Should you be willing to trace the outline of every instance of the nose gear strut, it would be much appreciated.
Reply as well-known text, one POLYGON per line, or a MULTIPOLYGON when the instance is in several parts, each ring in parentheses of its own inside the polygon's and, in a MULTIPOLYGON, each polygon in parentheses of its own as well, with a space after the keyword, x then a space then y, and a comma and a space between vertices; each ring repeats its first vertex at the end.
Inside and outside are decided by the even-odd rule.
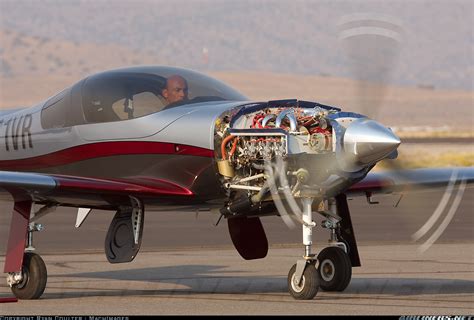
POLYGON ((298 260, 294 266, 290 269, 287 281, 290 294, 296 299, 309 300, 314 298, 320 288, 326 291, 343 291, 349 284, 351 279, 353 266, 360 266, 360 261, 358 256, 357 247, 353 238, 353 232, 345 195, 339 195, 334 199, 332 198, 328 200, 329 210, 318 210, 317 212, 328 219, 322 222, 322 227, 328 229, 330 233, 329 244, 331 246, 325 248, 317 255, 312 253, 312 230, 316 225, 312 220, 312 204, 315 198, 305 197, 301 199, 303 204, 302 221, 303 244, 305 248, 305 253, 302 259, 298 260), (350 231, 340 231, 343 226, 350 231), (346 241, 343 235, 348 238, 346 241))
POLYGON ((319 277, 315 267, 315 261, 314 259, 315 255, 311 253, 312 241, 312 230, 316 225, 312 220, 312 204, 314 200, 313 198, 302 198, 303 206, 302 219, 305 224, 302 224, 303 240, 303 244, 305 247, 305 253, 302 259, 298 260, 296 264, 291 268, 288 277, 288 288, 290 293, 295 299, 306 300, 314 299, 319 289, 319 277))

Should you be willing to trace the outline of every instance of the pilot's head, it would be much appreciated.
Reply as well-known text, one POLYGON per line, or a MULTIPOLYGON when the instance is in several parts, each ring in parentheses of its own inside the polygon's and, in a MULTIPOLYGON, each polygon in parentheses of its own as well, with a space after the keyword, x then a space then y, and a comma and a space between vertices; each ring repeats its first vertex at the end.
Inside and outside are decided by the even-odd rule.
POLYGON ((188 88, 187 81, 182 77, 178 75, 173 75, 168 77, 166 83, 166 87, 162 90, 162 94, 165 99, 170 103, 188 99, 188 88))

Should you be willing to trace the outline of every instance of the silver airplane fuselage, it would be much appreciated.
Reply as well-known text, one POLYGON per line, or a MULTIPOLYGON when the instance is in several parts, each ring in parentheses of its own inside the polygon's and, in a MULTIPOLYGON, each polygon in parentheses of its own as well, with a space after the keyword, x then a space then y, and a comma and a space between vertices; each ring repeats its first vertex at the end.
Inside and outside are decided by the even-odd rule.
MULTIPOLYGON (((0 170, 43 173, 47 174, 113 180, 166 190, 166 196, 157 198, 151 197, 142 200, 148 205, 159 205, 166 201, 179 202, 200 202, 229 196, 224 187, 227 182, 223 180, 217 164, 221 159, 221 136, 230 132, 241 137, 239 146, 234 158, 250 154, 246 148, 262 150, 253 160, 259 160, 265 152, 273 152, 277 143, 268 138, 277 134, 285 143, 283 152, 286 159, 308 154, 311 158, 311 170, 323 170, 327 163, 319 159, 331 157, 337 167, 316 183, 330 189, 331 183, 338 187, 332 194, 336 194, 363 178, 376 162, 386 157, 396 149, 400 141, 389 129, 359 114, 343 112, 338 109, 314 103, 289 100, 262 102, 236 101, 223 100, 188 103, 127 120, 92 123, 67 123, 68 116, 79 114, 84 119, 81 103, 86 97, 82 97, 85 79, 72 87, 70 104, 62 114, 54 115, 53 120, 46 120, 46 109, 55 103, 53 98, 30 108, 0 112, 0 170), (330 129, 320 129, 317 133, 300 132, 301 123, 297 121, 297 112, 299 119, 317 118, 324 113, 330 129), (223 121, 229 122, 223 130, 215 125, 223 121), (256 125, 255 120, 265 113, 266 117, 256 125), (257 138, 264 141, 252 144, 257 138), (321 150, 321 141, 326 145, 321 150), (317 139, 312 145, 311 138, 317 139), (272 122, 273 128, 267 125, 272 122)), ((120 199, 99 197, 87 200, 90 205, 92 200, 96 207, 118 206, 120 199)), ((148 76, 155 69, 143 68, 124 69, 126 74, 136 75, 142 73, 148 76)), ((65 194, 60 205, 68 205, 69 194, 65 194)), ((234 159, 234 166, 241 167, 238 159, 234 159)))

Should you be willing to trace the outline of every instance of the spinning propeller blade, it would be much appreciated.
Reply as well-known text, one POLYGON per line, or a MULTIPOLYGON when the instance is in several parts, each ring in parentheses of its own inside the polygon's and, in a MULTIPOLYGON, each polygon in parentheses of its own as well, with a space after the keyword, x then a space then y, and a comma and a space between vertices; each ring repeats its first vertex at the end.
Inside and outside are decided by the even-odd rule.
MULTIPOLYGON (((355 109, 363 114, 376 119, 380 114, 387 91, 387 86, 401 51, 404 31, 401 22, 394 18, 385 15, 363 13, 343 17, 339 24, 339 38, 341 46, 346 54, 354 77, 358 81, 356 88, 355 109)), ((449 183, 442 198, 431 216, 421 228, 412 235, 412 240, 416 241, 428 235, 428 231, 438 224, 439 226, 420 248, 422 252, 427 250, 439 237, 451 220, 458 207, 463 195, 465 186, 465 180, 456 174, 456 170, 454 170, 449 183), (459 185, 456 195, 449 209, 445 209, 454 192, 455 185, 459 185), (440 223, 442 211, 448 211, 444 219, 440 223)), ((389 170, 394 179, 410 184, 409 192, 426 191, 426 187, 418 183, 414 176, 407 171, 399 161, 385 159, 384 164, 389 170)), ((345 146, 348 141, 344 140, 345 146)))
MULTIPOLYGON (((387 87, 401 51, 402 40, 404 31, 399 20, 387 16, 376 14, 356 14, 343 17, 339 24, 339 39, 342 49, 346 53, 353 76, 357 81, 354 106, 345 106, 373 119, 377 119, 383 106, 387 91, 387 87)), ((425 188, 396 160, 388 160, 396 157, 396 150, 400 143, 400 139, 387 128, 368 118, 362 118, 347 126, 343 136, 343 151, 337 152, 336 159, 330 158, 318 162, 317 173, 329 176, 341 168, 348 172, 356 172, 364 166, 384 159, 385 165, 389 167, 391 176, 398 181, 403 181, 410 185, 410 193, 425 188)), ((283 160, 278 159, 272 163, 267 163, 266 171, 273 200, 283 220, 288 227, 294 228, 296 222, 303 224, 301 204, 293 195, 289 181, 290 175, 283 160)), ((465 186, 465 180, 453 172, 450 182, 447 186, 445 192, 433 214, 412 236, 412 240, 416 241, 427 235, 429 229, 433 229, 437 223, 438 227, 419 249, 423 251, 428 249, 430 245, 436 241, 450 222, 462 198, 465 186), (450 208, 446 208, 449 200, 455 192, 455 185, 459 187, 450 208), (443 220, 441 212, 448 211, 443 220)), ((333 184, 321 187, 329 189, 345 182, 344 179, 336 179, 333 184)))

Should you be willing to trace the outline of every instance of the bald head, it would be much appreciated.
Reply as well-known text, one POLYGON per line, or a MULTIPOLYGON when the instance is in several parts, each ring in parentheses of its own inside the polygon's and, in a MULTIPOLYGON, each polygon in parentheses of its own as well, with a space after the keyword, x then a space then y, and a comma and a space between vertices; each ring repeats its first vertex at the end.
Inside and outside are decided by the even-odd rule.
POLYGON ((162 92, 163 97, 170 103, 188 99, 188 88, 187 81, 182 77, 178 75, 173 75, 167 78, 166 86, 162 92))

